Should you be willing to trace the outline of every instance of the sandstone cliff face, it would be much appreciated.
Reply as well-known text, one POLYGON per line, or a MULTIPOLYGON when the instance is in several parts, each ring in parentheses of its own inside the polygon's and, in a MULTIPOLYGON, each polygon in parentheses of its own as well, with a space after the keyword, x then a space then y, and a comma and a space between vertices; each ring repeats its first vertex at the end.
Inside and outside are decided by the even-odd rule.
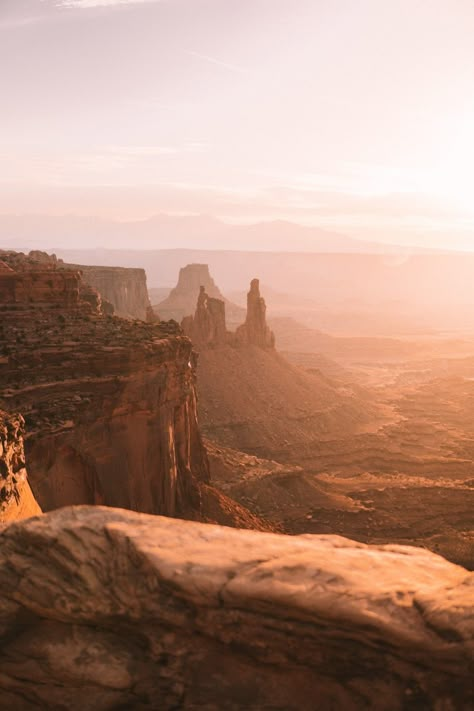
POLYGON ((131 268, 73 265, 63 265, 82 272, 84 281, 99 292, 104 300, 113 305, 115 315, 125 318, 138 319, 145 321, 153 321, 155 318, 148 295, 145 269, 131 268))
POLYGON ((7 526, 0 535, 0 670, 0 708, 21 711, 52 708, 76 711, 203 709, 310 711, 317 709, 406 711, 435 710, 469 711, 473 703, 472 672, 474 657, 473 574, 423 550, 397 546, 369 547, 335 536, 292 537, 243 531, 101 508, 82 507, 63 510, 7 526))
POLYGON ((33 260, 3 254, 3 260, 8 268, 0 276, 0 407, 23 414, 27 423, 26 451, 31 485, 41 507, 46 510, 73 503, 98 503, 169 515, 185 515, 200 509, 200 483, 208 481, 208 466, 197 423, 194 358, 190 341, 172 324, 154 324, 103 316, 92 297, 98 293, 83 285, 80 273, 52 267, 48 270, 33 260))
POLYGON ((9 415, 0 409, 0 523, 7 522, 39 514, 41 510, 33 496, 28 482, 25 461, 23 436, 24 432, 24 421, 21 415, 9 415))

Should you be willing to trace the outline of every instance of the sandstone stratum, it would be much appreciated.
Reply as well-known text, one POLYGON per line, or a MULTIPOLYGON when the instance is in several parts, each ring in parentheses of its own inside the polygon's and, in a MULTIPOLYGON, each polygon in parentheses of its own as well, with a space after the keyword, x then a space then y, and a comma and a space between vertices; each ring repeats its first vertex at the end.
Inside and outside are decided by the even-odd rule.
POLYGON ((327 709, 390 711, 426 709, 468 711, 474 702, 472 684, 474 640, 473 609, 474 575, 425 550, 398 546, 369 547, 337 536, 283 536, 195 523, 99 507, 75 507, 8 525, 0 535, 0 636, 0 708, 21 711, 48 709, 79 711, 202 709, 309 711, 327 709))

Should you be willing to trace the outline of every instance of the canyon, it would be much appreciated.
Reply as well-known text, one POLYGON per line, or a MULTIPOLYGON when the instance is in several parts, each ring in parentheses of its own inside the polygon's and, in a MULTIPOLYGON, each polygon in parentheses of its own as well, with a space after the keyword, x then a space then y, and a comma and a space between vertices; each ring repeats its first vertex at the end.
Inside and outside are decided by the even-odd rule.
MULTIPOLYGON (((394 542, 425 546, 473 570, 474 550, 472 436, 469 416, 472 399, 472 342, 447 339, 411 340, 330 336, 288 319, 270 318, 271 335, 265 319, 265 308, 253 318, 260 336, 252 340, 237 337, 245 326, 238 326, 234 333, 226 329, 224 300, 209 297, 202 287, 194 316, 187 316, 181 324, 198 348, 197 382, 199 419, 209 455, 213 485, 279 530, 289 533, 336 533, 374 544, 394 542)), ((258 283, 249 293, 248 315, 261 301, 258 283)))
MULTIPOLYGON (((401 351, 388 363, 363 340, 318 335, 293 341, 294 324, 269 319, 258 279, 253 278, 237 322, 227 323, 228 304, 205 266, 192 264, 180 271, 178 295, 186 294, 182 322, 153 320, 140 288, 130 303, 145 305, 140 318, 116 310, 127 279, 146 285, 141 275, 107 271, 107 288, 87 277, 87 271, 41 253, 0 252, 0 670, 1 709, 63 709, 265 709, 359 708, 416 709, 469 709, 473 702, 474 631, 472 627, 473 547, 472 427, 465 411, 473 396, 467 343, 460 359, 446 345, 401 351)), ((379 343, 392 355, 399 341, 379 343)))
POLYGON ((71 504, 103 504, 147 512, 209 520, 208 507, 212 512, 212 520, 237 521, 242 525, 260 526, 258 519, 209 486, 208 462, 198 426, 195 384, 195 358, 191 344, 176 324, 129 320, 102 313, 102 297, 84 281, 81 272, 63 268, 53 258, 4 252, 0 264, 0 302, 2 317, 0 329, 0 405, 7 413, 20 413, 26 422, 25 447, 31 487, 38 505, 45 511, 71 504))

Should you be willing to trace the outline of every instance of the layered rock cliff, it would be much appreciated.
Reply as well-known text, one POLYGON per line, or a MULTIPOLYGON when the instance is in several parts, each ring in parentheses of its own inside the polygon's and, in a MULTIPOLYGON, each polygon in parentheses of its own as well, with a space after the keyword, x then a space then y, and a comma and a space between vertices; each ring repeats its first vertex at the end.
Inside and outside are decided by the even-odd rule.
POLYGON ((0 274, 0 407, 24 414, 27 426, 25 445, 32 488, 41 507, 46 510, 73 503, 98 503, 169 515, 195 514, 200 508, 200 483, 208 481, 208 466, 197 423, 194 358, 190 342, 174 324, 154 324, 102 316, 98 293, 85 285, 80 273, 36 261, 30 256, 4 253, 3 270, 0 274))
POLYGON ((148 294, 145 270, 140 268, 132 268, 74 265, 63 265, 82 272, 84 281, 99 292, 104 300, 113 305, 115 315, 125 318, 138 319, 145 321, 151 321, 156 320, 149 298, 148 294))
POLYGON ((28 482, 25 461, 23 436, 24 432, 24 420, 21 415, 9 415, 0 409, 0 523, 16 520, 39 514, 41 510, 33 496, 28 482))
POLYGON ((316 709, 407 711, 469 711, 474 703, 472 680, 474 656, 473 596, 474 575, 425 550, 395 546, 370 547, 335 536, 290 537, 224 528, 98 507, 82 507, 62 510, 7 526, 0 535, 0 709, 22 711, 51 708, 78 711, 202 709, 309 711, 316 709))
MULTIPOLYGON (((157 318, 153 311, 148 294, 145 270, 140 268, 108 267, 71 264, 65 263, 54 255, 38 250, 30 251, 28 255, 16 252, 0 250, 0 273, 11 270, 13 266, 16 271, 41 270, 56 271, 66 269, 75 273, 80 272, 82 276, 81 285, 84 290, 89 286, 94 291, 99 293, 102 304, 102 309, 105 313, 112 314, 125 318, 156 322, 157 318)), ((51 286, 51 292, 58 294, 57 282, 51 286)), ((38 296, 37 288, 33 295, 38 296)))

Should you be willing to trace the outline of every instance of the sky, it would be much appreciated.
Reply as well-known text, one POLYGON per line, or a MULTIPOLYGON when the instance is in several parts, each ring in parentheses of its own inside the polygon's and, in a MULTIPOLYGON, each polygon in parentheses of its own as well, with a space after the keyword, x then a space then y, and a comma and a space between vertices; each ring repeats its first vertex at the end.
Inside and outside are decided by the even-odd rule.
POLYGON ((120 220, 141 219, 157 213, 210 215, 232 222, 286 219, 377 241, 474 249, 474 2, 463 0, 0 0, 0 62, 2 102, 0 125, 0 214, 92 215, 120 220))

